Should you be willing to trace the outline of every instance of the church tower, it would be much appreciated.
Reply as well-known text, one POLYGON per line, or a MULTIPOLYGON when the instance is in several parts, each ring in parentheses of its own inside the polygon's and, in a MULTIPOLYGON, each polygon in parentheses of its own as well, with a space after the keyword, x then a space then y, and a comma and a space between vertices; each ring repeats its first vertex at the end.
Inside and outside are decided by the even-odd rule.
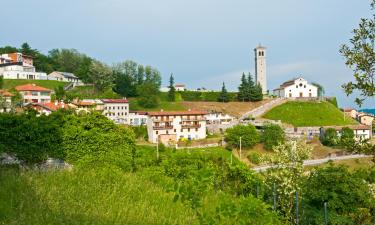
POLYGON ((266 48, 260 45, 254 49, 255 57, 255 83, 257 84, 259 83, 262 88, 263 94, 267 94, 267 88, 266 69, 266 48))

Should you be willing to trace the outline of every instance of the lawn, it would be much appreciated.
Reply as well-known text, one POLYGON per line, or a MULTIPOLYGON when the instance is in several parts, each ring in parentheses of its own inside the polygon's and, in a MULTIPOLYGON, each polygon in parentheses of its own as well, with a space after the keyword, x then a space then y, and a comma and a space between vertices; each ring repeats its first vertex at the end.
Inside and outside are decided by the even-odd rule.
POLYGON ((287 102, 268 111, 263 117, 269 119, 276 120, 280 120, 284 123, 290 124, 296 127, 311 126, 318 126, 341 125, 345 125, 356 124, 357 122, 350 118, 344 118, 344 114, 340 110, 330 103, 326 102, 287 102))
POLYGON ((7 90, 11 90, 15 88, 16 86, 21 85, 33 83, 39 86, 41 86, 53 90, 59 86, 64 86, 68 84, 69 83, 50 80, 30 80, 12 79, 4 79, 4 84, 3 88, 7 90))
POLYGON ((145 111, 162 111, 160 110, 169 111, 183 111, 187 110, 187 108, 183 106, 181 102, 170 102, 162 100, 160 102, 159 106, 152 108, 145 108, 139 105, 136 98, 131 98, 129 99, 130 103, 130 110, 145 111))

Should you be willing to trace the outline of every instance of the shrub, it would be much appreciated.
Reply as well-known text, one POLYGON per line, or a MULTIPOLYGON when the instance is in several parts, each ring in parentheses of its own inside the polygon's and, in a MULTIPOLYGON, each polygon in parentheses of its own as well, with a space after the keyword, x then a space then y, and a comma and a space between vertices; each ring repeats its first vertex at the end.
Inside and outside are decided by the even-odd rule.
POLYGON ((271 124, 267 124, 264 128, 261 139, 264 144, 265 149, 270 150, 276 145, 284 143, 285 139, 285 135, 284 131, 279 125, 271 124))
POLYGON ((251 163, 256 164, 257 164, 257 165, 261 163, 261 155, 259 153, 255 152, 250 152, 247 156, 247 157, 251 163))
POLYGON ((339 138, 338 138, 336 130, 332 128, 327 128, 323 136, 321 142, 322 140, 323 145, 330 146, 336 146, 339 142, 339 138))
POLYGON ((341 146, 345 147, 349 149, 355 144, 355 141, 354 136, 355 138, 354 132, 353 130, 347 127, 344 127, 341 132, 340 142, 341 146))
POLYGON ((242 147, 247 148, 253 147, 255 144, 259 142, 259 135, 254 126, 249 124, 250 125, 237 125, 226 130, 225 139, 226 142, 230 145, 234 147, 239 147, 240 138, 241 136, 241 143, 242 147))

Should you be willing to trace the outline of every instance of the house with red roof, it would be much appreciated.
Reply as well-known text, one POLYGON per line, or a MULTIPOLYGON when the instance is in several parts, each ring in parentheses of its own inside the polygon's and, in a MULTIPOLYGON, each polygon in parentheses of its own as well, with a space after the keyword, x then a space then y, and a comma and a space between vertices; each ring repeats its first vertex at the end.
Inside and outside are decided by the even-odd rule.
POLYGON ((42 114, 48 115, 60 109, 68 109, 73 108, 67 104, 63 103, 65 102, 60 102, 56 101, 54 102, 41 103, 35 102, 30 102, 25 105, 26 108, 31 108, 42 114))
POLYGON ((44 87, 38 86, 35 84, 27 84, 23 85, 15 86, 15 90, 19 92, 22 96, 24 104, 31 103, 31 102, 36 103, 47 103, 51 102, 51 96, 52 90, 48 89, 44 87))
POLYGON ((123 99, 100 99, 103 103, 103 115, 104 115, 111 120, 118 124, 129 124, 129 103, 127 99, 123 99))
POLYGON ((161 142, 165 144, 176 143, 178 140, 183 139, 193 140, 198 139, 202 139, 206 138, 206 119, 205 117, 206 113, 202 111, 180 111, 168 112, 164 111, 156 112, 148 112, 147 128, 148 132, 149 141, 153 143, 161 142))

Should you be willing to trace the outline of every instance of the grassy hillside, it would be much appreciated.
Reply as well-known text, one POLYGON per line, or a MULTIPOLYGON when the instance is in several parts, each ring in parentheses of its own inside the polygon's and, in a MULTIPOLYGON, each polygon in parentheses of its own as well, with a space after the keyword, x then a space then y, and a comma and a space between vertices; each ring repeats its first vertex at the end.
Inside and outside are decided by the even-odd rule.
POLYGON ((82 99, 107 98, 113 98, 115 99, 122 98, 121 96, 116 93, 110 88, 102 92, 98 92, 93 89, 93 86, 79 86, 69 90, 69 94, 70 93, 74 95, 77 96, 82 99))
POLYGON ((281 120, 283 123, 287 123, 296 126, 318 126, 339 125, 343 125, 356 124, 356 122, 350 118, 345 118, 342 112, 332 104, 327 102, 287 102, 268 111, 263 117, 269 119, 277 120, 281 120))
POLYGON ((28 83, 33 83, 40 86, 51 89, 52 90, 59 86, 64 86, 68 84, 64 82, 55 81, 51 80, 29 80, 11 79, 4 79, 4 89, 10 90, 19 85, 30 84, 28 83))

